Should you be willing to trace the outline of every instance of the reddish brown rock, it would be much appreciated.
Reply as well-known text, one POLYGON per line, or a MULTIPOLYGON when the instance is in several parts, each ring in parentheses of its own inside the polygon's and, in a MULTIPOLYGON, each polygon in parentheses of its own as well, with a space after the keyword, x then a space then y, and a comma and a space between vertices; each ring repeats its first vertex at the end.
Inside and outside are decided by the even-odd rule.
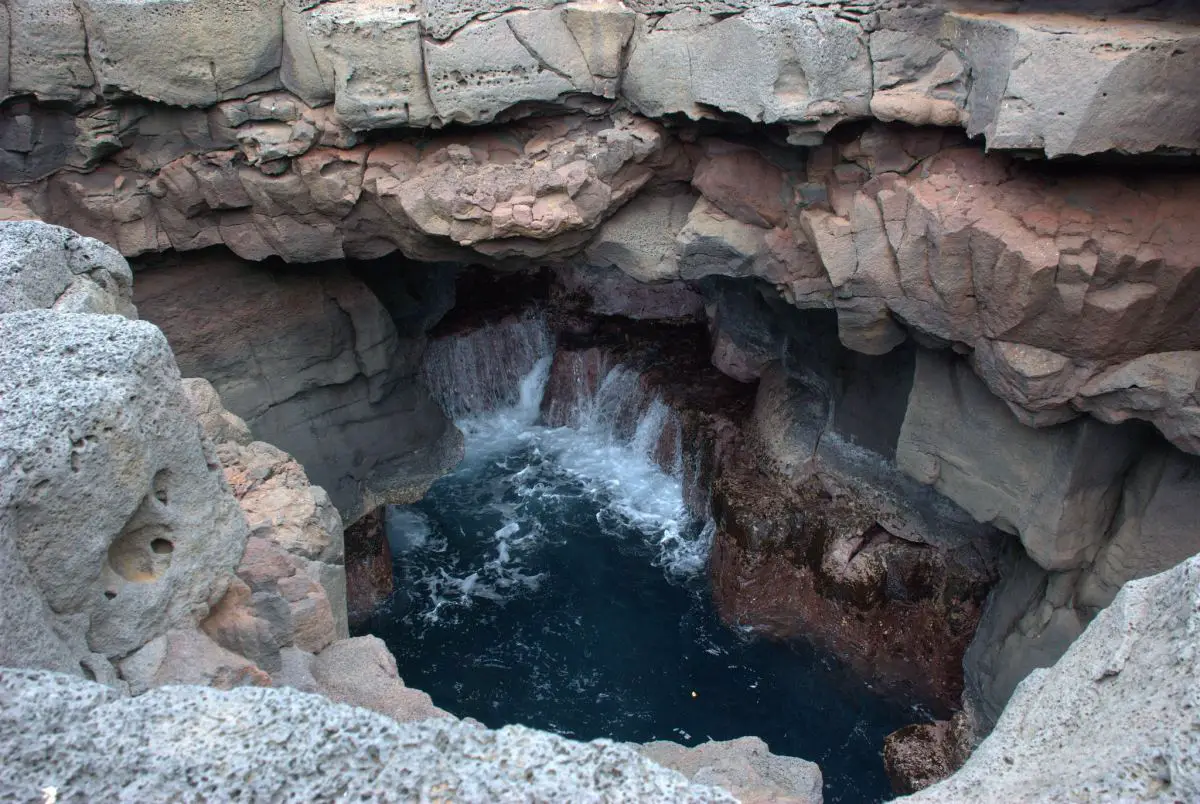
POLYGON ((717 526, 709 568, 715 603, 724 621, 778 638, 805 638, 843 659, 849 666, 884 689, 926 701, 942 712, 955 708, 963 689, 962 657, 973 635, 991 578, 967 575, 934 549, 891 536, 876 522, 881 512, 847 488, 831 488, 817 475, 795 488, 757 466, 750 447, 722 461, 712 494, 713 513, 717 526))
POLYGON ((787 225, 791 191, 785 183, 783 172, 752 148, 732 145, 718 140, 707 140, 704 144, 704 156, 698 160, 692 185, 725 213, 744 222, 765 228, 787 225))
POLYGON ((376 608, 390 597, 394 588, 394 580, 390 547, 384 533, 382 509, 377 509, 360 518, 345 529, 347 608, 350 625, 362 624, 372 615, 376 608))
POLYGON ((967 716, 959 711, 952 719, 907 726, 888 735, 883 746, 884 765, 895 792, 900 795, 911 794, 946 778, 963 765, 973 748, 973 741, 967 716))

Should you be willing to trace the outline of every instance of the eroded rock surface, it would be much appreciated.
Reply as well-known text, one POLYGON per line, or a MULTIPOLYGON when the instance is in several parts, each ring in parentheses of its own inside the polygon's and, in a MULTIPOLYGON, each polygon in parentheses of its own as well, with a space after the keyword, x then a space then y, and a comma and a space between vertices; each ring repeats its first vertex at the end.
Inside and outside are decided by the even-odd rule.
POLYGON ((271 798, 295 797, 313 801, 381 794, 391 801, 437 797, 450 789, 465 800, 633 800, 651 802, 733 802, 737 800, 719 788, 689 783, 683 776, 654 764, 631 748, 606 741, 579 743, 516 725, 494 731, 459 721, 440 719, 402 725, 388 717, 294 690, 242 688, 226 692, 198 687, 165 687, 128 699, 107 687, 53 673, 0 670, 0 733, 6 760, 0 772, 0 795, 16 800, 42 800, 44 787, 55 788, 60 800, 131 798, 165 802, 191 796, 271 798))
POLYGON ((1194 557, 1161 574, 1128 583, 1052 669, 1035 671, 1018 687, 991 735, 978 747, 962 769, 951 778, 907 800, 960 802, 1006 800, 1190 800, 1200 794, 1200 741, 1193 716, 1200 683, 1194 658, 1200 587, 1200 559, 1194 557))
POLYGON ((819 804, 822 800, 822 776, 816 764, 801 759, 771 754, 763 741, 752 736, 726 741, 709 741, 690 748, 668 741, 657 741, 638 746, 639 753, 663 766, 678 771, 694 783, 715 785, 731 792, 744 804, 766 804, 771 801, 780 804, 819 804))
MULTIPOLYGON (((84 639, 90 652, 118 659, 175 626, 192 624, 222 597, 247 539, 247 526, 219 471, 219 464, 203 442, 167 341, 155 326, 121 317, 33 310, 0 316, 3 398, 4 529, 15 550, 5 570, 23 575, 52 614, 48 620, 61 635, 44 633, 45 647, 84 639)), ((23 651, 8 643, 6 662, 19 661, 23 651)), ((67 668, 61 658, 51 664, 55 669, 78 672, 78 660, 67 668)), ((31 615, 14 613, 11 622, 19 623, 31 615)), ((30 657, 49 651, 49 647, 30 649, 30 657)))
MULTIPOLYGON (((345 270, 294 274, 280 267, 259 266, 220 255, 204 258, 202 272, 191 265, 175 264, 138 273, 137 294, 144 317, 161 324, 185 372, 210 380, 231 412, 244 418, 257 436, 294 454, 308 476, 324 490, 349 522, 391 496, 410 498, 461 458, 461 437, 415 376, 423 338, 400 339, 389 313, 365 285, 345 270)), ((273 459, 264 445, 257 456, 244 456, 243 464, 269 466, 273 459)), ((323 546, 311 546, 307 559, 318 559, 323 546)))
MULTIPOLYGON (((354 130, 485 122, 538 109, 602 106, 616 99, 649 116, 681 115, 695 119, 733 117, 787 125, 793 144, 812 145, 838 123, 869 117, 918 125, 963 126, 973 135, 983 133, 992 148, 1041 151, 1050 156, 1102 152, 1194 152, 1200 144, 1190 122, 1197 108, 1190 92, 1198 67, 1194 11, 1160 3, 1028 9, 1010 4, 866 0, 691 2, 516 0, 475 3, 417 0, 391 4, 365 0, 316 3, 278 0, 253 6, 185 0, 166 10, 145 2, 14 0, 5 13, 8 60, 0 81, 0 98, 24 95, 83 106, 102 98, 129 97, 180 107, 200 107, 284 87, 313 106, 329 105, 354 130), (1064 81, 1044 82, 1046 74, 1062 74, 1064 81)), ((10 152, 21 154, 22 130, 10 152)))

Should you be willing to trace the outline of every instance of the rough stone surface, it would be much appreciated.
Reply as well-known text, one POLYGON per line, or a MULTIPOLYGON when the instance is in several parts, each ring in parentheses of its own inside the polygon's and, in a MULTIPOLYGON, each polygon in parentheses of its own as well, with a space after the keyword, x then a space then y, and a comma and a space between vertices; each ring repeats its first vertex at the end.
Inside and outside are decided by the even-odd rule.
POLYGON ((336 641, 316 656, 310 664, 310 673, 324 695, 336 702, 350 704, 387 715, 400 723, 436 717, 447 718, 452 715, 433 705, 429 695, 419 690, 406 687, 398 675, 395 660, 382 641, 372 635, 336 641))
POLYGON ((1129 582, 1052 669, 1035 671, 1021 683, 990 736, 978 747, 962 769, 947 780, 905 800, 917 802, 963 802, 1009 800, 1068 801, 1186 801, 1200 796, 1200 734, 1194 716, 1200 684, 1195 657, 1195 633, 1200 624, 1200 558, 1194 557, 1157 576, 1129 582))
POLYGON ((1197 108, 1190 92, 1198 67, 1194 9, 1114 2, 1065 7, 1061 4, 913 3, 896 0, 738 0, 715 2, 512 0, 407 0, 398 4, 366 0, 182 1, 165 6, 140 0, 12 0, 5 7, 0 97, 29 93, 41 100, 88 104, 100 98, 138 98, 178 106, 204 106, 285 86, 312 106, 328 104, 354 130, 487 122, 543 109, 603 108, 618 98, 650 117, 673 115, 787 124, 790 143, 811 146, 842 121, 871 117, 917 125, 961 126, 986 137, 989 147, 1082 155, 1103 151, 1194 153, 1200 144, 1191 121, 1197 108))
POLYGON ((31 221, 0 222, 0 314, 36 309, 52 309, 60 312, 116 314, 136 319, 137 313, 132 302, 132 273, 125 259, 114 249, 94 239, 81 236, 67 229, 31 221))
POLYGON ((692 783, 638 755, 633 749, 603 740, 584 744, 514 725, 495 731, 443 718, 402 725, 386 717, 292 690, 243 688, 227 692, 197 687, 166 687, 135 698, 122 698, 106 687, 52 673, 6 670, 0 673, 0 739, 6 760, 0 772, 0 796, 17 800, 41 800, 45 786, 57 788, 59 800, 132 799, 164 802, 199 795, 218 800, 232 797, 318 801, 381 795, 398 801, 435 798, 452 789, 462 800, 557 801, 734 802, 724 790, 692 783))
POLYGON ((1138 441, 1137 432, 1104 425, 1092 420, 1079 420, 1038 431, 1020 422, 1002 402, 994 397, 964 362, 952 356, 922 351, 918 356, 915 380, 897 451, 897 464, 912 477, 935 488, 970 512, 977 519, 1019 536, 1030 556, 1048 570, 1076 569, 1093 559, 1120 502, 1121 478, 1131 464, 1138 441))
POLYGON ((247 538, 246 524, 203 442, 165 337, 152 325, 115 316, 68 314, 37 310, 1 315, 0 394, 3 518, 35 588, 66 630, 84 635, 92 652, 121 657, 174 627, 195 623, 223 593, 247 538))
POLYGON ((245 0, 183 0, 167 4, 146 0, 80 0, 89 52, 99 86, 106 92, 122 92, 177 106, 209 105, 225 99, 277 87, 282 44, 282 20, 279 0, 252 3, 245 0))
POLYGON ((766 744, 755 736, 726 741, 710 741, 690 748, 668 741, 655 741, 638 746, 638 751, 644 756, 663 766, 680 772, 694 783, 715 785, 731 792, 744 804, 766 804, 773 801, 782 804, 819 804, 823 800, 821 771, 815 764, 801 759, 771 754, 766 744))
POLYGON ((1130 580, 1148 577, 1200 552, 1200 535, 1191 516, 1198 479, 1196 460, 1159 442, 1148 442, 1124 479, 1119 507, 1106 532, 1089 548, 1095 557, 1083 568, 1061 572, 1048 572, 1017 551, 1006 558, 1006 567, 986 606, 975 639, 964 659, 967 682, 966 700, 969 704, 979 732, 986 733, 992 727, 1018 683, 1036 668, 1051 666, 1061 657, 1099 610, 1110 604, 1120 588, 1130 580))
POLYGON ((170 684, 185 684, 227 689, 239 686, 271 686, 271 678, 247 658, 223 648, 199 630, 188 628, 172 630, 152 640, 119 662, 118 666, 122 679, 127 683, 131 694, 138 695, 152 688, 170 684))
MULTIPOLYGON (((290 477, 299 472, 326 491, 347 521, 374 507, 389 494, 424 487, 460 459, 461 437, 415 376, 421 339, 400 339, 389 314, 368 288, 346 270, 294 275, 277 267, 263 267, 220 256, 206 257, 203 271, 182 263, 140 272, 136 292, 144 315, 162 326, 185 372, 211 381, 229 410, 245 419, 257 437, 288 451, 305 469, 291 463, 290 477)), ((269 447, 249 463, 261 463, 260 471, 271 475, 269 447)), ((260 519, 269 520, 280 501, 263 499, 260 519)), ((306 559, 320 559, 324 547, 309 545, 302 550, 306 559)), ((267 486, 289 486, 282 474, 267 486)), ((323 504, 315 499, 305 504, 316 511, 323 504)), ((291 487, 306 489, 307 481, 291 487)))

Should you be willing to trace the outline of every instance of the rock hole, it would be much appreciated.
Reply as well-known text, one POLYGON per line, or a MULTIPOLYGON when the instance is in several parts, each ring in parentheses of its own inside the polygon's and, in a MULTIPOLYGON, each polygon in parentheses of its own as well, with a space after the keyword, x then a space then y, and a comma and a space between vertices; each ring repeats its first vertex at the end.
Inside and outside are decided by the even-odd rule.
POLYGON ((164 469, 155 474, 150 489, 115 540, 110 545, 108 551, 108 564, 111 570, 126 581, 136 583, 147 583, 157 581, 170 566, 174 545, 171 537, 171 511, 164 506, 169 498, 170 471, 164 469))
POLYGON ((103 593, 105 598, 110 600, 116 598, 116 592, 111 590, 107 590, 103 593))
POLYGON ((80 660, 79 664, 85 678, 90 681, 96 681, 96 676, 93 670, 84 662, 80 660))

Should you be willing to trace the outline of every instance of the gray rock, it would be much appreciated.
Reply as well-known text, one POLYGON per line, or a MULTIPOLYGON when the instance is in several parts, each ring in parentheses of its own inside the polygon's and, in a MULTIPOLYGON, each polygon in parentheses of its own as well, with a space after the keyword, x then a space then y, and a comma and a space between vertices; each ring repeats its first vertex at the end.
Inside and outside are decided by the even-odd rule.
POLYGON ((544 801, 735 802, 724 790, 694 784, 638 755, 633 749, 604 740, 583 744, 515 725, 496 731, 445 718, 401 725, 384 716, 292 690, 242 688, 227 692, 197 687, 165 687, 135 698, 118 698, 105 687, 42 671, 0 671, 0 748, 7 759, 0 769, 0 798, 42 801, 44 787, 54 787, 60 801, 104 800, 173 801, 195 798, 306 801, 326 801, 371 797, 386 801, 426 800, 451 792, 462 801, 544 801))
POLYGON ((70 0, 10 0, 5 6, 9 34, 6 38, 8 81, 0 97, 28 93, 33 94, 41 100, 78 102, 90 99, 95 80, 87 58, 87 38, 79 8, 70 0))
POLYGON ((344 271, 310 275, 283 274, 240 260, 216 256, 203 259, 203 270, 194 264, 177 264, 140 273, 136 290, 144 316, 161 324, 185 373, 209 379, 230 411, 245 420, 258 438, 285 450, 304 466, 308 482, 325 490, 347 522, 375 506, 376 500, 398 489, 423 488, 458 460, 461 437, 414 375, 420 340, 400 340, 385 308, 363 283, 344 271))
POLYGON ((679 271, 675 256, 675 239, 687 221, 689 213, 696 202, 696 195, 686 192, 663 194, 644 192, 637 196, 603 224, 588 248, 586 255, 588 264, 597 267, 614 266, 635 279, 644 282, 678 279, 679 271))
POLYGON ((174 626, 192 625, 221 597, 246 542, 245 519, 225 485, 216 459, 207 455, 166 339, 154 325, 113 316, 65 314, 40 310, 0 315, 0 393, 6 401, 0 415, 0 517, 8 522, 18 552, 44 601, 62 623, 70 618, 93 651, 114 657, 129 653, 174 626))
POLYGON ((0 222, 0 314, 36 309, 53 309, 60 312, 117 314, 137 319, 137 312, 132 302, 132 273, 126 261, 116 250, 97 240, 79 235, 71 230, 34 221, 0 222))
MULTIPOLYGON (((431 100, 440 120, 466 123, 489 122, 500 112, 521 102, 554 101, 564 94, 582 89, 557 70, 548 68, 539 53, 526 45, 510 24, 508 15, 488 20, 472 22, 445 42, 427 41, 424 47, 424 56, 431 100)), ((564 25, 555 45, 564 49, 568 43, 578 49, 564 25)), ((545 12, 546 21, 558 19, 556 12, 545 12)))
POLYGON ((1193 511, 1200 476, 1196 459, 1157 441, 1146 446, 1124 479, 1118 511, 1094 558, 1086 567, 1066 572, 1047 572, 1017 550, 1006 558, 1000 581, 991 593, 973 641, 964 660, 968 699, 984 733, 990 730, 1018 683, 1036 668, 1050 667, 1065 653, 1097 611, 1109 605, 1125 583, 1164 571, 1200 551, 1200 533, 1195 529, 1193 511))
POLYGON ((205 436, 215 444, 230 442, 240 445, 248 445, 254 440, 251 432, 244 420, 225 409, 216 390, 209 381, 199 378, 187 378, 182 380, 184 390, 205 436))
POLYGON ((642 755, 665 767, 678 771, 695 783, 715 785, 731 792, 746 804, 777 802, 792 804, 822 804, 822 773, 817 765, 799 758, 773 755, 764 741, 756 737, 743 737, 726 741, 709 741, 690 748, 668 741, 654 741, 637 747, 642 755))
POLYGON ((1200 528, 1196 528, 1195 511, 1196 501, 1200 499, 1200 460, 1160 443, 1144 449, 1124 482, 1122 503, 1109 539, 1101 549, 1080 585, 1079 604, 1084 607, 1099 608, 1109 605, 1121 587, 1128 581, 1164 571, 1200 551, 1200 528))
POLYGON ((944 33, 970 66, 972 80, 966 104, 967 131, 970 135, 984 134, 989 148, 1042 150, 1049 157, 1071 154, 1083 155, 1112 150, 1136 153, 1165 148, 1196 149, 1198 142, 1193 122, 1200 113, 1200 103, 1190 90, 1200 79, 1200 36, 1193 25, 1127 20, 1098 21, 1080 15, 986 14, 949 13, 944 21, 944 33))
POLYGON ((398 675, 395 659, 381 640, 372 635, 335 641, 314 657, 309 665, 309 672, 322 694, 334 701, 368 709, 388 716, 401 723, 432 718, 451 718, 450 714, 435 706, 427 693, 407 687, 398 675))
POLYGON ((835 15, 830 8, 794 7, 758 7, 720 21, 697 11, 682 11, 669 15, 655 26, 643 23, 635 34, 623 83, 623 93, 639 111, 652 117, 679 112, 697 119, 712 114, 708 109, 736 114, 757 122, 791 122, 824 132, 841 120, 867 115, 872 81, 870 59, 865 36, 859 26, 835 15))
POLYGON ((1047 570, 1076 569, 1092 559, 1103 542, 1120 500, 1121 478, 1130 465, 1139 438, 1136 429, 1115 428, 1086 418, 1038 431, 1019 422, 1003 402, 992 395, 965 362, 954 357, 922 350, 918 355, 915 379, 897 450, 897 463, 906 473, 941 492, 971 513, 978 520, 1019 535, 1030 556, 1047 570))
POLYGON ((100 85, 108 91, 117 90, 175 106, 210 105, 222 100, 277 88, 282 46, 281 0, 254 2, 247 0, 182 0, 166 4, 145 0, 81 0, 89 52, 100 85))
POLYGON ((1108 608, 1101 612, 1065 655, 1051 669, 1034 671, 1016 690, 992 734, 978 747, 962 769, 948 779, 904 800, 913 802, 1070 801, 1188 801, 1200 798, 1200 730, 1196 728, 1195 711, 1200 695, 1200 664, 1196 660, 1195 634, 1200 625, 1200 557, 1193 557, 1165 573, 1128 583, 1108 608))
POLYGON ((419 12, 403 4, 386 4, 357 0, 318 4, 288 0, 284 7, 284 51, 282 83, 312 106, 334 101, 335 109, 344 122, 355 130, 390 127, 400 125, 423 126, 433 122, 436 112, 430 97, 424 69, 419 12))
POLYGON ((202 632, 193 627, 173 630, 150 641, 118 663, 121 677, 128 685, 130 694, 139 695, 153 688, 171 684, 210 686, 220 689, 228 689, 239 686, 270 686, 270 677, 248 659, 221 647, 202 632))
POLYGON ((1074 605, 1074 588, 1080 572, 1058 573, 1045 570, 1014 545, 1006 552, 1001 565, 1000 580, 991 591, 974 636, 963 660, 965 686, 964 699, 969 705, 981 735, 990 731, 1019 684, 1034 670, 1054 665, 1084 630, 1091 616, 1074 605))

